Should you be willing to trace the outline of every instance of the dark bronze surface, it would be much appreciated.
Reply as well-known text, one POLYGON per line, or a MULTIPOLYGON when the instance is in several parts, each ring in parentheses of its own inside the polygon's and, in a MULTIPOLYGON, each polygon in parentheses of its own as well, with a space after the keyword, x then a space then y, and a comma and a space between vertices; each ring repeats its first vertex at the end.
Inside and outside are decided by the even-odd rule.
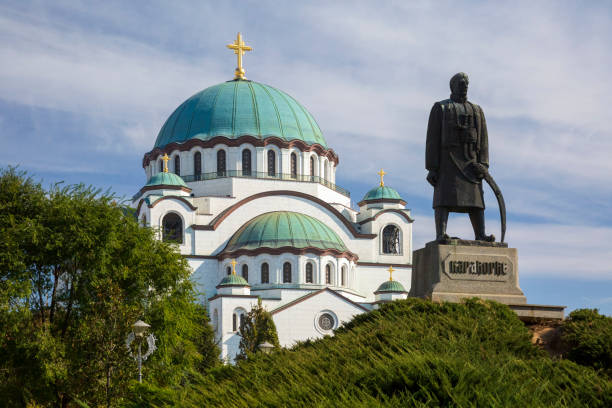
POLYGON ((449 212, 468 213, 470 218, 476 240, 494 242, 495 236, 485 234, 484 202, 482 182, 483 177, 493 189, 499 204, 502 221, 502 241, 505 234, 505 206, 501 192, 489 173, 488 134, 484 113, 479 106, 467 100, 467 93, 469 81, 466 73, 457 73, 450 80, 451 98, 435 103, 431 110, 428 124, 426 146, 426 167, 428 171, 427 180, 434 188, 433 207, 435 211, 436 238, 439 242, 449 240, 446 230, 449 212))

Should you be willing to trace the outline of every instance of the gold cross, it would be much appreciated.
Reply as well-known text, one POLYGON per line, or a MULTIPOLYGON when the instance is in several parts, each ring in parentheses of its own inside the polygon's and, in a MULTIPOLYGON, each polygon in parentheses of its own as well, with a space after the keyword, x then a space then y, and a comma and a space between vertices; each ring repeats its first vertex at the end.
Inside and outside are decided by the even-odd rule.
POLYGON ((168 164, 169 158, 166 152, 162 158, 163 162, 164 162, 164 166, 163 171, 167 173, 169 171, 168 168, 168 164))
POLYGON ((390 275, 389 281, 390 281, 394 280, 392 278, 392 273, 395 271, 391 265, 388 270, 390 275))
POLYGON ((381 170, 377 173, 380 177, 380 187, 384 187, 384 183, 383 178, 387 173, 381 168, 381 170))
POLYGON ((246 80, 245 74, 245 70, 242 66, 242 55, 247 51, 251 51, 252 47, 248 46, 243 42, 242 37, 240 32, 238 32, 236 41, 234 43, 227 45, 227 48, 232 49, 237 56, 237 67, 235 71, 235 79, 246 80))
POLYGON ((237 263, 235 259, 234 259, 229 263, 231 264, 233 269, 232 272, 233 275, 236 275, 236 272, 235 267, 237 263))

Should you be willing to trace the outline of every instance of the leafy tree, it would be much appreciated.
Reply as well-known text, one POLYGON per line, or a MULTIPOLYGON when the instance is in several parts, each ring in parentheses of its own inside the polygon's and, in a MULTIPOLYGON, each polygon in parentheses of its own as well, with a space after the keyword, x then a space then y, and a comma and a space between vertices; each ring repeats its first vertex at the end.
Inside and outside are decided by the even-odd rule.
POLYGON ((608 375, 612 377, 612 318, 599 314, 597 309, 579 309, 570 313, 567 320, 563 323, 562 330, 562 339, 567 349, 566 357, 571 360, 583 365, 591 366, 597 369, 603 369, 608 375))
POLYGON ((280 347, 276 328, 272 316, 262 305, 260 297, 257 305, 252 307, 251 311, 248 312, 240 326, 239 331, 241 338, 239 347, 240 352, 236 359, 244 359, 249 355, 259 351, 258 346, 265 342, 269 342, 276 348, 280 347))
POLYGON ((136 364, 124 344, 132 323, 140 318, 148 322, 158 341, 158 349, 143 368, 143 375, 147 381, 163 386, 183 382, 200 370, 215 364, 218 355, 203 307, 197 304, 186 261, 173 247, 156 239, 152 230, 139 226, 135 218, 115 203, 115 196, 83 185, 65 186, 58 184, 46 191, 23 172, 11 168, 0 171, 0 313, 0 406, 21 406, 36 403, 46 406, 67 406, 82 402, 92 405, 116 406, 121 402, 135 376, 136 364))

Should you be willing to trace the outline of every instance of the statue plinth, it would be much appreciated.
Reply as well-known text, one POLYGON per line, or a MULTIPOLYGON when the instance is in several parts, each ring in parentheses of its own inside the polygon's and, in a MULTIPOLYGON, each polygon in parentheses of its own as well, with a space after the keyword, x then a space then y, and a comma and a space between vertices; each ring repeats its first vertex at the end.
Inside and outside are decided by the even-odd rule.
POLYGON ((429 298, 434 301, 444 301, 457 302, 464 298, 477 297, 497 301, 504 304, 515 305, 526 304, 526 298, 519 286, 518 277, 518 256, 516 248, 508 248, 507 244, 452 239, 444 243, 436 242, 430 242, 423 248, 413 252, 413 269, 410 296, 415 297, 429 298))

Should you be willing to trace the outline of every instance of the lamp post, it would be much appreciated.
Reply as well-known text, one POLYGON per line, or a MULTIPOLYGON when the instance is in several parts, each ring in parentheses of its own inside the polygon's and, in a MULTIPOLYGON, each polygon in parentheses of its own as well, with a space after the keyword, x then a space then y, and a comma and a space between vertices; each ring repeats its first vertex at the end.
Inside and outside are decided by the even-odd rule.
POLYGON ((145 337, 145 334, 150 325, 141 320, 139 320, 132 325, 133 331, 128 336, 126 340, 126 345, 130 351, 131 355, 131 350, 130 346, 137 336, 138 338, 138 355, 136 359, 138 363, 138 377, 139 383, 142 383, 142 361, 146 360, 150 354, 154 352, 156 348, 155 343, 155 337, 152 333, 145 337), (142 355, 142 342, 146 339, 148 346, 147 351, 142 355))
POLYGON ((262 343, 258 345, 258 349, 262 352, 266 354, 268 354, 274 349, 274 345, 266 341, 267 342, 262 343))
POLYGON ((142 383, 142 354, 141 349, 142 343, 142 339, 147 329, 151 326, 141 320, 139 320, 132 325, 134 334, 139 337, 138 352, 138 366, 139 376, 138 374, 139 383, 142 383))

